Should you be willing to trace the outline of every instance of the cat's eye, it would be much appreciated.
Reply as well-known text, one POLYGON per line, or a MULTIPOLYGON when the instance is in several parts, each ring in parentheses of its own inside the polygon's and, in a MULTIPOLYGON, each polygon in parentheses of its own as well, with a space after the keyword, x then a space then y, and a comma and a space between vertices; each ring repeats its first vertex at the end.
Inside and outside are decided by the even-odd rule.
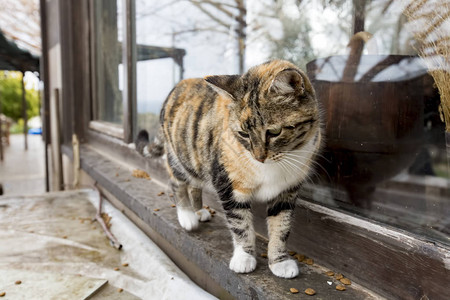
POLYGON ((238 131, 238 133, 241 137, 246 138, 250 137, 249 136, 249 134, 247 132, 243 131, 238 131))
POLYGON ((267 134, 270 136, 275 137, 281 134, 282 128, 280 127, 276 128, 269 129, 267 130, 267 134))

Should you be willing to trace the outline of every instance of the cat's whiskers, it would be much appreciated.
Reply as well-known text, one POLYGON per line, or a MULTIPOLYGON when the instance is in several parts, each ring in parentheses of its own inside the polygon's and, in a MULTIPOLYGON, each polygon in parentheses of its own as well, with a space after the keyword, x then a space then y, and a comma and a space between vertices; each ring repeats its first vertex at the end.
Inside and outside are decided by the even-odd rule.
POLYGON ((286 183, 287 182, 287 178, 286 175, 290 175, 291 171, 286 167, 288 166, 286 166, 284 161, 280 160, 281 161, 276 162, 278 166, 279 165, 285 172, 284 174, 283 172, 283 176, 286 183))
POLYGON ((300 174, 305 176, 305 178, 308 174, 301 166, 305 166, 305 167, 309 168, 308 165, 307 165, 304 163, 291 157, 285 156, 285 160, 284 161, 291 165, 293 167, 297 169, 300 173, 300 174), (298 164, 302 165, 300 166, 298 164))
MULTIPOLYGON (((321 164, 314 160, 310 160, 310 164, 311 162, 313 166, 318 167, 326 174, 329 179, 330 177, 330 176, 328 172, 321 164)), ((300 154, 290 153, 286 153, 284 154, 293 158, 295 157, 300 158, 304 158, 304 156, 300 154)), ((314 175, 316 176, 320 175, 318 173, 313 170, 311 171, 314 171, 314 175)), ((297 149, 296 151, 298 151, 297 149)))
MULTIPOLYGON (((318 176, 318 173, 312 168, 303 162, 297 159, 295 155, 291 155, 291 153, 287 153, 289 154, 285 154, 285 158, 291 161, 291 163, 298 163, 304 166, 308 169, 308 172, 305 172, 302 168, 302 170, 305 175, 305 180, 308 180, 312 182, 312 175, 317 176, 318 176)), ((322 166, 314 161, 309 160, 311 161, 308 162, 311 163, 320 167, 323 168, 322 166)), ((300 158, 304 158, 304 156, 297 156, 300 158)))
POLYGON ((323 155, 320 154, 316 152, 309 150, 298 149, 294 150, 288 151, 283 151, 279 153, 288 154, 293 154, 302 155, 299 153, 312 154, 314 156, 319 157, 323 159, 328 162, 330 162, 330 160, 323 155))

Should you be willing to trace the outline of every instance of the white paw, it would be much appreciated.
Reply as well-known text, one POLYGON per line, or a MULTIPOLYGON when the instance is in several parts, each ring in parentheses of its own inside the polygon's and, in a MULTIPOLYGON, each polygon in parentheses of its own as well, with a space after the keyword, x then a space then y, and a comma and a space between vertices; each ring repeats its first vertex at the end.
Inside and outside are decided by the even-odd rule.
POLYGON ((295 277, 299 274, 299 270, 297 264, 294 260, 289 259, 289 260, 282 261, 271 265, 269 265, 269 267, 273 274, 279 277, 286 278, 291 278, 295 277))
POLYGON ((207 209, 203 208, 199 210, 196 213, 200 222, 205 222, 211 220, 211 214, 207 209))
POLYGON ((192 209, 180 207, 177 207, 177 213, 179 222, 182 228, 183 228, 188 231, 190 231, 194 230, 198 228, 199 224, 198 216, 196 214, 192 209))
POLYGON ((239 248, 238 248, 236 249, 235 249, 234 253, 229 265, 230 269, 237 273, 248 273, 253 271, 256 267, 256 258, 239 248))

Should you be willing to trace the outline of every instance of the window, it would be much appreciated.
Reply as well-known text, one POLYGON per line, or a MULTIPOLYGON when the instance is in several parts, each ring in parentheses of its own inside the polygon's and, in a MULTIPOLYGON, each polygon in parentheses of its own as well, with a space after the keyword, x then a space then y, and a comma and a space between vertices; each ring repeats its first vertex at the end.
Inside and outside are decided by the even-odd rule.
POLYGON ((137 113, 128 121, 134 135, 138 129, 146 128, 153 135, 157 132, 159 111, 168 93, 180 79, 215 74, 243 73, 247 68, 273 58, 288 59, 307 71, 312 80, 324 112, 324 124, 326 132, 326 144, 311 184, 306 186, 302 196, 312 202, 352 213, 405 230, 430 240, 449 245, 450 181, 445 140, 445 124, 440 117, 450 104, 442 102, 445 81, 439 81, 438 76, 444 76, 448 57, 440 51, 442 44, 448 48, 449 20, 436 21, 433 14, 424 13, 430 6, 433 11, 448 10, 442 3, 430 1, 428 6, 407 5, 398 1, 332 1, 310 0, 257 1, 253 0, 205 1, 95 1, 95 8, 104 12, 95 14, 96 70, 95 119, 119 124, 123 121, 122 86, 135 87, 136 101, 127 102, 137 113), (136 78, 123 76, 122 58, 120 46, 122 3, 135 2, 135 12, 130 20, 135 29, 134 47, 136 52, 135 65, 136 78))
POLYGON ((94 51, 93 68, 94 93, 93 97, 97 100, 92 104, 93 119, 100 122, 92 122, 91 127, 102 130, 109 128, 108 132, 116 136, 123 137, 123 131, 122 127, 123 119, 123 97, 124 73, 122 59, 123 26, 122 22, 123 18, 122 0, 118 0, 112 1, 103 0, 99 1, 92 1, 93 20, 93 25, 92 42, 94 51))

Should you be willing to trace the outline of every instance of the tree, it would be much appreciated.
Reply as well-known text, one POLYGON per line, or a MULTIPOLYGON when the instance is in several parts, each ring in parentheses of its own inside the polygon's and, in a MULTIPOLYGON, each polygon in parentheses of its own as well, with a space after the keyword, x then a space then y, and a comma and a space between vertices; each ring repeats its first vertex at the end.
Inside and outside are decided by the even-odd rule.
MULTIPOLYGON (((22 118, 22 74, 18 72, 0 71, 0 97, 2 113, 16 121, 22 118)), ((39 98, 38 91, 31 89, 26 89, 27 113, 29 118, 39 115, 39 98)))

